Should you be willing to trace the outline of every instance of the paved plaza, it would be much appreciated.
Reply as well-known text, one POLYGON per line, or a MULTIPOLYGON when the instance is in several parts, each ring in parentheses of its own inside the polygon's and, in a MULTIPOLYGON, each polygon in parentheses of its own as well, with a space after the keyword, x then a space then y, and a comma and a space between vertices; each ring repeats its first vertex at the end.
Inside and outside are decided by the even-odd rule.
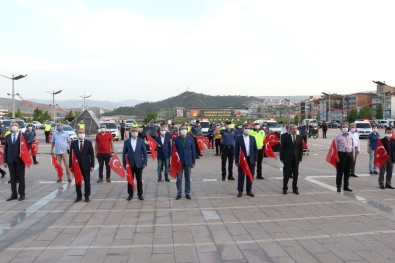
MULTIPOLYGON (((309 139, 310 155, 305 155, 300 167, 299 194, 282 195, 282 166, 279 160, 265 158, 263 166, 265 180, 255 180, 253 186, 254 198, 246 196, 237 199, 236 181, 221 181, 220 159, 210 148, 192 170, 192 200, 175 200, 176 186, 174 181, 157 183, 156 162, 149 156, 148 166, 143 172, 145 201, 141 201, 136 198, 127 202, 127 183, 113 172, 111 177, 112 183, 95 183, 98 175, 97 166, 92 175, 92 189, 91 202, 73 203, 76 196, 74 183, 56 183, 57 176, 50 164, 49 146, 42 142, 38 158, 39 164, 26 170, 26 201, 4 201, 10 196, 9 173, 0 182, 0 262, 152 262, 330 262, 395 262, 395 190, 379 189, 376 175, 368 175, 368 156, 366 152, 366 140, 361 140, 362 150, 358 157, 356 172, 359 178, 350 178, 351 193, 337 193, 335 186, 335 169, 325 161, 330 142, 339 130, 329 130, 327 139, 309 139)), ((123 142, 116 142, 116 148, 120 157, 123 142)), ((233 173, 237 177, 237 168, 233 173)))

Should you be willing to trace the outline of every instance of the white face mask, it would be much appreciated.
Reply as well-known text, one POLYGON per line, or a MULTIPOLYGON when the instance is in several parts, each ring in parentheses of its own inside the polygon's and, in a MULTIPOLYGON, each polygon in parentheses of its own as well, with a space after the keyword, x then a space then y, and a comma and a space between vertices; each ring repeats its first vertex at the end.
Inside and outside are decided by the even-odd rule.
POLYGON ((104 133, 106 132, 106 128, 101 128, 101 132, 104 133))
POLYGON ((134 138, 137 138, 138 134, 138 132, 131 132, 131 136, 134 138))
POLYGON ((351 130, 354 134, 356 132, 356 128, 351 128, 351 130))
POLYGON ((12 132, 15 133, 19 131, 17 130, 19 130, 17 126, 12 126, 11 129, 12 132))
POLYGON ((85 138, 85 133, 80 133, 79 132, 78 137, 80 140, 84 140, 85 138))
POLYGON ((225 129, 230 129, 230 125, 225 125, 225 129))
POLYGON ((385 133, 387 134, 384 135, 388 138, 391 138, 392 136, 392 134, 385 133))
POLYGON ((255 129, 258 129, 256 130, 260 129, 260 126, 259 125, 255 125, 255 129))
POLYGON ((342 132, 345 133, 347 133, 348 132, 348 128, 342 128, 342 132))
POLYGON ((244 135, 249 135, 250 129, 244 129, 243 132, 244 135))
POLYGON ((300 135, 300 133, 298 129, 296 133, 298 135, 300 135))
POLYGON ((180 133, 181 136, 185 137, 187 134, 187 130, 181 130, 180 133))
POLYGON ((166 133, 166 131, 161 131, 161 133, 160 131, 161 135, 165 135, 166 133))
POLYGON ((27 130, 32 131, 32 127, 31 126, 27 128, 29 129, 27 130))

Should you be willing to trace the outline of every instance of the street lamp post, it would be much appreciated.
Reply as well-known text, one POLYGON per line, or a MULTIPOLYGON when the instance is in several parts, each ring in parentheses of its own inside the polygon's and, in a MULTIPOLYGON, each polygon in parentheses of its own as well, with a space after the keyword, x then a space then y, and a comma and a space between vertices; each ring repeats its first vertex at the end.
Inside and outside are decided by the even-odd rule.
POLYGON ((283 98, 284 100, 288 102, 288 124, 290 124, 291 114, 291 107, 290 102, 291 104, 290 98, 289 96, 289 99, 285 98, 283 98))
POLYGON ((12 100, 12 118, 16 119, 15 118, 15 94, 14 81, 17 80, 21 79, 27 76, 27 74, 23 75, 20 75, 16 76, 12 75, 12 77, 9 77, 4 75, 0 75, 1 76, 5 78, 13 80, 12 81, 12 94, 11 92, 12 100))
POLYGON ((59 91, 54 92, 56 91, 48 92, 50 91, 46 91, 47 93, 52 94, 53 98, 53 104, 52 102, 53 109, 53 113, 54 123, 56 123, 56 109, 55 105, 54 100, 55 95, 60 93, 63 91, 61 90, 57 90, 59 91))
POLYGON ((322 94, 328 97, 328 105, 329 103, 328 108, 328 120, 326 121, 330 121, 331 117, 331 102, 330 93, 321 92, 322 94))
POLYGON ((85 111, 86 107, 86 105, 85 100, 93 95, 88 95, 86 96, 84 92, 84 96, 78 96, 84 99, 83 106, 83 111, 85 111))

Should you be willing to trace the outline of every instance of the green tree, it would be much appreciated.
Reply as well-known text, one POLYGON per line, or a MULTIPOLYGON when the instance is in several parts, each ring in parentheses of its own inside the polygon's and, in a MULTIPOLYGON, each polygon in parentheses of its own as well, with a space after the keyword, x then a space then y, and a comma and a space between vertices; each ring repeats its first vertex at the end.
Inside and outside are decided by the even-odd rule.
POLYGON ((15 113, 15 117, 18 118, 22 119, 23 117, 23 115, 20 108, 19 107, 15 113))
POLYGON ((348 112, 347 116, 347 120, 349 123, 353 123, 358 117, 358 113, 356 109, 354 109, 356 108, 352 109, 348 112))
POLYGON ((157 113, 151 112, 144 118, 144 123, 147 124, 152 120, 154 120, 154 122, 157 118, 157 113))
POLYGON ((41 123, 41 120, 43 113, 40 109, 36 108, 35 109, 33 113, 33 120, 40 121, 41 123))
POLYGON ((45 111, 42 115, 41 119, 42 118, 40 122, 42 122, 42 123, 46 121, 48 121, 52 119, 51 115, 47 112, 49 111, 45 111))
POLYGON ((299 117, 300 116, 296 115, 294 117, 294 124, 298 124, 299 122, 299 117))
POLYGON ((370 119, 372 118, 372 114, 371 110, 369 106, 364 106, 364 107, 360 109, 358 116, 359 119, 370 119))
POLYGON ((317 120, 320 120, 320 112, 317 112, 316 117, 317 120))
POLYGON ((66 115, 65 118, 67 120, 70 122, 74 120, 75 116, 75 115, 71 109, 66 115))
POLYGON ((376 113, 375 115, 376 119, 381 119, 383 116, 383 108, 381 103, 380 103, 376 105, 376 113))
POLYGON ((309 113, 307 116, 307 119, 311 119, 312 117, 313 116, 309 113))

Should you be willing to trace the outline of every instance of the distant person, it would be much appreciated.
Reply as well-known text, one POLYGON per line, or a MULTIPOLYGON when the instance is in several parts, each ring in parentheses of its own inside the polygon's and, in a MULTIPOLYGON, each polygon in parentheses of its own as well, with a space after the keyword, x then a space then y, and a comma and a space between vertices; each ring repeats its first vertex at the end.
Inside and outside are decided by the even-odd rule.
MULTIPOLYGON (((90 181, 90 173, 94 171, 94 152, 93 147, 91 141, 85 139, 85 129, 78 129, 78 140, 76 140, 71 143, 69 159, 69 168, 77 169, 73 165, 73 161, 72 163, 73 154, 75 154, 77 160, 83 177, 84 185, 84 191, 85 203, 90 201, 91 188, 90 181)), ((76 185, 76 189, 77 197, 74 202, 79 202, 82 198, 82 194, 81 185, 76 185)))
MULTIPOLYGON (((63 160, 63 162, 66 170, 66 174, 69 182, 73 181, 72 180, 69 168, 69 152, 71 140, 68 134, 63 131, 63 124, 59 123, 56 128, 57 132, 53 134, 51 141, 51 149, 50 153, 55 156, 59 164, 61 165, 63 160)), ((59 177, 57 181, 58 182, 62 182, 62 178, 59 177)))
POLYGON ((44 124, 44 128, 45 136, 46 143, 50 143, 50 140, 49 140, 51 132, 51 124, 47 122, 47 123, 44 124))
MULTIPOLYGON (((29 149, 33 148, 32 147, 32 144, 36 142, 36 133, 34 129, 32 124, 29 124, 25 132, 25 136, 27 139, 26 143, 28 144, 29 149)), ((33 162, 35 165, 38 164, 36 157, 36 154, 32 152, 32 156, 33 162)))
POLYGON ((352 138, 348 132, 348 123, 344 121, 341 125, 341 133, 336 136, 334 140, 335 140, 336 145, 338 152, 337 169, 336 184, 337 188, 337 192, 341 192, 342 178, 344 182, 343 186, 343 190, 346 191, 353 192, 349 187, 349 179, 350 171, 354 156, 354 150, 355 150, 352 138))
POLYGON ((209 145, 211 145, 211 149, 214 149, 214 132, 216 125, 214 122, 210 127, 208 131, 208 135, 209 145))
POLYGON ((233 165, 235 150, 235 135, 234 131, 230 129, 230 126, 231 122, 227 121, 224 129, 221 129, 221 136, 222 140, 221 142, 222 150, 221 161, 222 181, 225 181, 226 177, 226 162, 228 162, 228 180, 235 180, 233 176, 233 165))
POLYGON ((5 137, 6 129, 2 123, 0 121, 0 144, 3 145, 4 145, 5 137))
POLYGON ((106 167, 106 182, 111 182, 110 175, 111 177, 111 169, 109 165, 112 155, 113 157, 114 151, 114 146, 112 134, 108 131, 107 132, 107 127, 104 123, 100 125, 100 131, 96 136, 96 142, 95 147, 96 157, 98 161, 99 165, 99 177, 97 181, 99 183, 103 182, 103 177, 104 163, 106 167))
MULTIPOLYGON (((237 124, 236 128, 235 129, 235 134, 236 138, 237 136, 241 136, 243 135, 243 131, 242 126, 241 124, 237 124)), ((262 130, 264 131, 263 127, 262 130)))
POLYGON ((199 148, 198 145, 196 137, 198 136, 202 136, 202 127, 200 126, 200 122, 201 121, 197 120, 195 125, 192 126, 191 130, 191 134, 193 138, 195 143, 196 153, 196 159, 199 159, 201 155, 202 157, 203 155, 201 153, 199 148))
POLYGON ((171 124, 171 125, 169 129, 169 132, 173 134, 174 133, 178 133, 178 129, 174 122, 172 123, 171 124))
POLYGON ((367 151, 369 154, 369 170, 370 174, 378 174, 377 168, 375 167, 373 163, 377 142, 380 138, 380 134, 379 136, 377 125, 373 125, 372 134, 371 132, 368 136, 367 146, 367 151))
POLYGON ((264 154, 264 141, 266 137, 265 131, 261 130, 261 126, 259 123, 255 123, 253 129, 250 129, 250 135, 254 137, 257 145, 258 155, 257 168, 257 172, 256 179, 263 180, 264 178, 262 175, 262 165, 264 154))
POLYGON ((121 140, 124 140, 126 128, 126 124, 125 124, 124 120, 121 120, 120 127, 121 136, 121 140))
POLYGON ((81 129, 85 130, 85 125, 82 119, 78 125, 80 130, 81 129))
POLYGON ((216 152, 216 156, 222 155, 222 151, 221 140, 222 136, 221 135, 221 126, 218 124, 217 124, 214 130, 214 140, 216 152))
POLYGON ((164 178, 166 182, 170 182, 169 175, 170 158, 172 154, 172 138, 171 134, 167 131, 166 125, 161 125, 160 135, 154 138, 157 143, 157 171, 158 175, 157 182, 163 182, 162 177, 162 171, 164 171, 164 178))
POLYGON ((389 157, 385 164, 384 164, 380 170, 378 181, 380 189, 384 189, 386 188, 391 189, 395 189, 392 185, 391 182, 393 170, 393 165, 395 162, 395 141, 392 137, 392 128, 388 126, 385 130, 385 137, 381 139, 380 139, 389 157), (384 174, 386 171, 385 184, 384 183, 384 174))
POLYGON ((328 128, 328 126, 326 122, 323 122, 322 124, 323 138, 327 138, 326 135, 328 128))
POLYGON ((355 173, 355 168, 357 157, 360 151, 360 143, 359 134, 357 131, 357 129, 355 123, 354 123, 350 125, 350 129, 349 133, 352 138, 354 147, 354 157, 351 166, 350 173, 350 177, 358 177, 355 173))

